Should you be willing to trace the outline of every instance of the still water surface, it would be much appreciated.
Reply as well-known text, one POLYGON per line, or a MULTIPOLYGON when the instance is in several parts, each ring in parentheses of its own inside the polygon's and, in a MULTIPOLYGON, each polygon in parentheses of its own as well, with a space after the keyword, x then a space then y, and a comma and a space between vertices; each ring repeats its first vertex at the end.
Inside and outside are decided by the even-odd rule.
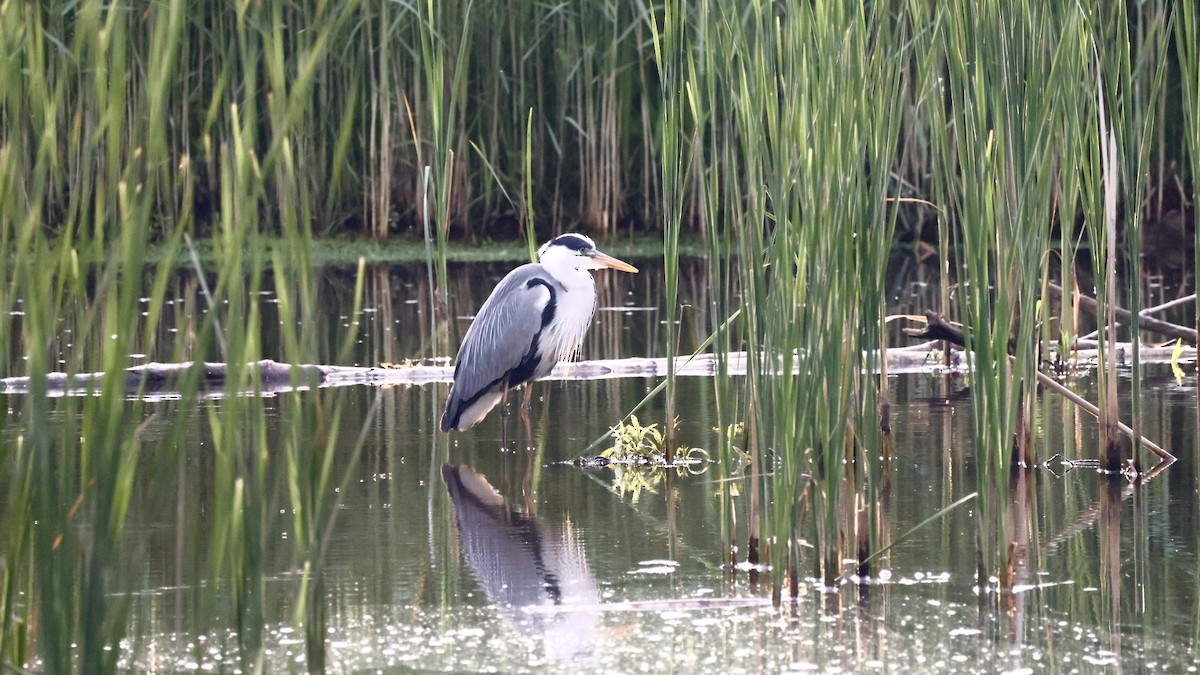
MULTIPOLYGON (((641 490, 621 490, 611 469, 583 469, 569 465, 657 383, 642 379, 540 383, 528 419, 493 414, 471 431, 447 437, 435 431, 447 386, 355 388, 284 395, 266 403, 271 434, 287 434, 288 407, 315 395, 343 413, 334 472, 350 470, 350 480, 332 496, 338 506, 325 559, 326 665, 332 671, 784 672, 797 670, 923 672, 1089 672, 1120 669, 1194 673, 1200 647, 1200 568, 1196 381, 1158 377, 1143 393, 1143 433, 1182 457, 1171 469, 1136 489, 1084 469, 1038 469, 1018 474, 1009 515, 1025 552, 1015 593, 999 598, 975 588, 976 529, 969 504, 903 540, 901 535, 975 488, 970 401, 963 379, 926 374, 896 377, 892 383, 895 454, 881 508, 884 540, 898 540, 862 586, 849 581, 833 589, 806 579, 796 603, 772 604, 769 578, 728 566, 727 551, 746 542, 721 513, 721 491, 742 488, 712 467, 694 475, 648 476, 641 490), (360 461, 351 463, 352 441, 364 437, 360 461)), ((179 434, 170 401, 143 404, 139 412, 146 466, 131 506, 115 598, 129 598, 129 637, 122 645, 121 666, 135 671, 238 670, 237 630, 228 613, 196 610, 231 602, 229 584, 208 582, 204 561, 215 462, 205 419, 225 403, 205 401, 179 434), (173 453, 182 459, 165 467, 151 458, 173 453), (174 494, 169 504, 139 494, 174 494)), ((468 322, 457 318, 441 339, 430 327, 430 304, 423 266, 372 269, 363 314, 345 317, 353 274, 326 269, 320 291, 331 313, 315 329, 334 346, 349 329, 358 333, 350 365, 438 356, 438 339, 456 344, 468 322)), ((262 526, 263 548, 264 664, 271 673, 306 669, 304 627, 295 619, 302 574, 291 543, 292 517, 285 494, 276 491, 262 526)), ((664 355, 660 276, 645 260, 642 274, 601 279, 600 306, 583 358, 664 355)), ((1087 457, 1095 444, 1094 422, 1047 395, 1036 412, 1043 456, 1087 457)), ((710 381, 687 377, 679 387, 680 441, 692 447, 716 446, 710 381)), ((462 265, 452 270, 451 315, 468 317, 508 265, 462 265)), ((711 325, 702 264, 688 264, 683 272, 683 345, 689 352, 711 325)), ((639 417, 661 422, 663 404, 655 400, 639 417)), ((267 485, 288 468, 267 459, 267 485)), ((274 355, 268 334, 263 356, 274 355)))

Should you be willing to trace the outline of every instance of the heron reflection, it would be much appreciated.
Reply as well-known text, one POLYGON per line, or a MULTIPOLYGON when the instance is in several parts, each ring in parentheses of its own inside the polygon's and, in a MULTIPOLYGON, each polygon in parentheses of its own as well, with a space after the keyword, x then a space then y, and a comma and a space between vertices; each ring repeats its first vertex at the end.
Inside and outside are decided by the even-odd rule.
POLYGON ((462 553, 489 601, 506 613, 519 629, 544 641, 547 657, 555 660, 590 651, 599 625, 599 590, 584 557, 582 545, 569 523, 554 527, 537 518, 514 509, 485 478, 466 465, 452 466, 442 465, 441 474, 454 506, 462 553))

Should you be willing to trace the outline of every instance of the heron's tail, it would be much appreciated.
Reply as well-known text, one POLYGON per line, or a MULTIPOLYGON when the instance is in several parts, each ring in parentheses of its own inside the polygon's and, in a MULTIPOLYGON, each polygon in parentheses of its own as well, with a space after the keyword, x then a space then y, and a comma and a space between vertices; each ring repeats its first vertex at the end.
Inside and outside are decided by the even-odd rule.
POLYGON ((459 402, 452 391, 446 402, 446 407, 440 419, 440 428, 442 432, 448 432, 452 430, 457 430, 457 419, 459 415, 456 413, 455 409, 460 407, 459 402))
POLYGON ((503 389, 487 388, 464 400, 455 393, 456 386, 451 392, 444 412, 441 418, 440 427, 443 432, 453 431, 463 431, 475 425, 500 402, 503 396, 503 389))

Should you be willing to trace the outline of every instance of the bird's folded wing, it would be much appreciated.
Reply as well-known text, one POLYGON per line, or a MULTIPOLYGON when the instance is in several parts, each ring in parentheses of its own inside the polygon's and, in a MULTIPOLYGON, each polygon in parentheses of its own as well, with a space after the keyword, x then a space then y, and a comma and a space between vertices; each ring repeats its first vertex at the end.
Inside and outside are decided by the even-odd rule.
POLYGON ((548 307, 553 299, 553 291, 542 278, 546 276, 539 265, 530 264, 515 269, 504 278, 481 308, 467 332, 459 351, 455 381, 456 395, 466 398, 495 382, 533 356, 532 351, 536 347, 535 339, 543 329, 548 307))

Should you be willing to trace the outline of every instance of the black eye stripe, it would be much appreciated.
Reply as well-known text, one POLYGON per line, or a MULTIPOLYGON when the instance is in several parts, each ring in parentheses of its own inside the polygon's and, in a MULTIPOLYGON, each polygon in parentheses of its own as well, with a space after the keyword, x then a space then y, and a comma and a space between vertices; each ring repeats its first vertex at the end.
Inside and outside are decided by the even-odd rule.
POLYGON ((577 234, 563 234, 556 238, 550 243, 557 245, 576 251, 582 251, 594 248, 594 244, 584 237, 577 234))

